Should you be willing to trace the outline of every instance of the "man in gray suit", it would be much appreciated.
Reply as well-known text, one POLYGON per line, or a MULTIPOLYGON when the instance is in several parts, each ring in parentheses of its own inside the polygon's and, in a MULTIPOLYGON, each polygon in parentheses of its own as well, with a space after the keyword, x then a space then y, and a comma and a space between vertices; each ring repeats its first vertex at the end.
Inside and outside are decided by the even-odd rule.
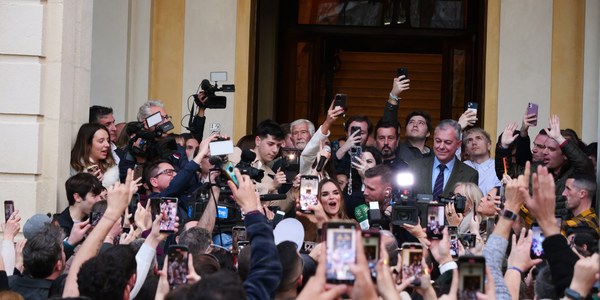
POLYGON ((435 129, 433 142, 434 140, 433 148, 434 156, 420 159, 409 162, 409 168, 414 176, 415 182, 413 189, 414 194, 433 194, 433 200, 437 200, 441 195, 445 196, 449 196, 454 189, 454 185, 458 182, 472 182, 478 185, 478 175, 477 171, 463 163, 455 156, 456 152, 461 146, 461 126, 454 120, 447 119, 441 121, 435 129))

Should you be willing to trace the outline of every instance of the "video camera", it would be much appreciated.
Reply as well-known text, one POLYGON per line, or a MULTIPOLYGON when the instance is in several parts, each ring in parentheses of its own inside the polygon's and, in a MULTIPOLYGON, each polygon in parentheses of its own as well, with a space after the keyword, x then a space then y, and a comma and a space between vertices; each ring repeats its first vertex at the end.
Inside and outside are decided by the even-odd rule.
MULTIPOLYGON (((200 86, 204 92, 204 96, 208 99, 203 103, 197 94, 193 95, 195 103, 198 107, 216 109, 226 109, 226 96, 218 96, 214 93, 219 92, 235 92, 235 85, 231 84, 224 84, 220 88, 216 80, 213 86, 208 79, 203 79, 200 86)), ((211 79, 214 77, 211 71, 211 79)))
POLYGON ((398 191, 394 194, 395 199, 394 204, 392 207, 392 224, 398 226, 405 224, 414 225, 418 224, 419 216, 419 210, 413 197, 412 187, 414 183, 414 176, 409 173, 399 173, 396 178, 398 191))
POLYGON ((452 193, 453 194, 449 197, 440 196, 439 201, 440 203, 447 204, 453 203, 456 213, 464 213, 466 204, 466 197, 460 194, 456 194, 452 193))
POLYGON ((165 139, 161 141, 157 141, 164 133, 172 130, 174 126, 171 121, 163 122, 163 117, 160 112, 157 112, 145 118, 145 122, 148 129, 145 129, 144 122, 136 122, 128 124, 126 131, 131 134, 129 135, 135 134, 135 136, 129 140, 129 148, 134 156, 148 158, 146 159, 163 158, 167 157, 177 150, 177 145, 174 139, 165 139), (139 140, 140 140, 138 144, 134 144, 139 140))

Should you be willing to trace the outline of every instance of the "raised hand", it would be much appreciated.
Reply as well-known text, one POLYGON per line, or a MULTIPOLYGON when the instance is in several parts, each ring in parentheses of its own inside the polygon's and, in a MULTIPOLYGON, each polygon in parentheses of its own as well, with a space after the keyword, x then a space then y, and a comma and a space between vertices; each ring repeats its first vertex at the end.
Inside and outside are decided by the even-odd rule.
POLYGON ((555 204, 556 200, 555 189, 555 183, 552 174, 549 173, 547 168, 542 166, 538 166, 537 172, 532 175, 533 197, 529 198, 526 204, 530 212, 537 221, 546 237, 560 233, 560 231, 555 220, 555 204))
POLYGON ((540 259, 531 259, 530 255, 523 255, 529 252, 531 248, 533 234, 531 229, 527 231, 524 227, 520 233, 519 237, 513 234, 512 237, 512 246, 510 254, 507 261, 509 268, 510 266, 518 268, 521 271, 526 272, 535 265, 537 265, 543 261, 540 259))
POLYGON ((552 115, 550 118, 549 122, 550 128, 546 130, 549 137, 555 140, 558 144, 562 144, 565 140, 565 138, 561 135, 560 130, 560 121, 558 115, 552 115))
POLYGON ((467 127, 469 126, 473 126, 476 122, 478 120, 476 111, 467 109, 460 117, 458 121, 458 122, 463 130, 467 127))
POLYGON ((513 122, 507 125, 504 130, 502 134, 501 141, 501 147, 505 149, 509 148, 509 147, 514 141, 518 135, 519 134, 513 134, 517 127, 517 124, 513 122))
POLYGON ((406 90, 410 89, 410 79, 406 78, 405 74, 400 76, 396 78, 394 78, 392 90, 391 90, 390 94, 396 97, 399 97, 402 92, 406 90))

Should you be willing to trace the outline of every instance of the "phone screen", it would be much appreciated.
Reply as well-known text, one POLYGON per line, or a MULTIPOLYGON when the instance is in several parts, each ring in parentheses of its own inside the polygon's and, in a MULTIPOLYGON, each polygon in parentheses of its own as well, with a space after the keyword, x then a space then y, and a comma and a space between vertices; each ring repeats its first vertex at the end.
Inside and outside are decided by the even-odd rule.
POLYGON ((188 267, 188 251, 187 247, 177 246, 171 246, 168 251, 168 270, 167 270, 169 286, 173 289, 175 287, 187 283, 188 267))
POLYGON ((428 238, 435 239, 442 239, 442 232, 444 227, 445 221, 445 206, 437 204, 428 204, 427 221, 427 232, 428 238))
POLYGON ((175 232, 175 226, 177 214, 177 198, 160 198, 160 215, 161 219, 160 224, 160 232, 168 232, 172 233, 175 232))
POLYGON ((362 231, 364 251, 367 261, 372 277, 376 277, 376 266, 379 259, 379 255, 380 235, 379 231, 374 231, 369 230, 369 231, 362 231))
POLYGON ((459 244, 458 233, 458 228, 455 226, 449 226, 448 228, 448 232, 450 240, 450 253, 453 258, 457 258, 459 255, 459 247, 458 242, 459 244))
POLYGON ((544 254, 542 244, 545 238, 541 230, 541 229, 537 223, 534 223, 531 228, 533 233, 532 240, 531 253, 531 257, 534 258, 541 258, 544 254))
POLYGON ((459 258, 459 274, 460 278, 459 285, 459 299, 477 299, 477 292, 484 293, 485 269, 485 259, 480 256, 473 256, 471 257, 463 257, 459 258))
POLYGON ((232 229, 232 253, 237 254, 238 254, 240 249, 239 246, 239 242, 243 241, 247 241, 246 228, 243 226, 234 226, 232 229))
POLYGON ((5 220, 5 222, 9 220, 10 216, 14 213, 14 201, 10 200, 6 200, 7 201, 4 201, 5 220))
POLYGON ((420 286, 421 282, 421 277, 423 272, 422 266, 423 250, 421 245, 417 243, 402 243, 402 271, 403 277, 408 277, 415 276, 415 280, 413 282, 412 286, 420 286))
POLYGON ((326 274, 327 282, 332 283, 353 283, 355 278, 349 266, 355 263, 356 259, 356 234, 355 225, 352 223, 331 222, 327 224, 326 242, 327 254, 326 274))
POLYGON ((302 212, 307 213, 314 213, 309 209, 310 205, 318 205, 318 196, 317 198, 318 190, 318 185, 319 181, 317 176, 301 176, 300 193, 300 208, 302 212))
POLYGON ((532 114, 536 116, 536 119, 532 123, 533 126, 537 126, 538 107, 538 105, 534 103, 530 102, 529 104, 528 102, 527 113, 528 115, 532 115, 532 114))

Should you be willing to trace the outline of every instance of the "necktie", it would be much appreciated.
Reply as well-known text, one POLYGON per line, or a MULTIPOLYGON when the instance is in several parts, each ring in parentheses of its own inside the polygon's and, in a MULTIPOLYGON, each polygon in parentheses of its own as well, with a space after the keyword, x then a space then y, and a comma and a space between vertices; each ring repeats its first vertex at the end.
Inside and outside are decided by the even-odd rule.
POLYGON ((438 197, 442 194, 444 181, 444 170, 446 169, 446 165, 441 164, 439 165, 438 166, 439 170, 439 174, 436 178, 433 190, 433 199, 434 201, 438 200, 438 197))

